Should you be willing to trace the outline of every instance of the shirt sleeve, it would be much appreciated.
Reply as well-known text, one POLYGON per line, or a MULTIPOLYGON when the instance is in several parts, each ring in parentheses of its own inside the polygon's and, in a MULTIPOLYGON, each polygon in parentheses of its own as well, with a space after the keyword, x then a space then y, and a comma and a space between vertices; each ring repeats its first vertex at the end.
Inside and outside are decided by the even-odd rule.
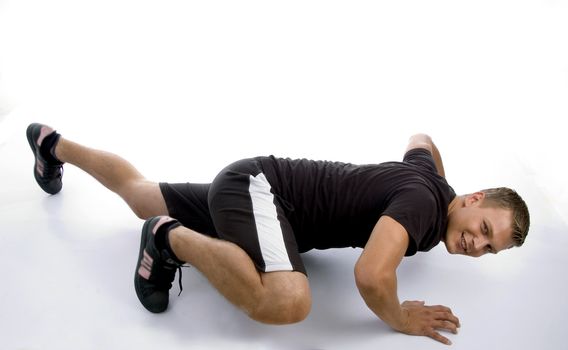
POLYGON ((427 170, 432 172, 437 173, 436 165, 432 155, 429 150, 422 148, 417 148, 409 150, 404 156, 403 162, 413 164, 421 167, 427 170))
POLYGON ((410 256, 415 254, 419 249, 424 238, 431 232, 434 222, 436 214, 436 202, 432 193, 421 184, 410 184, 400 190, 394 195, 383 214, 392 218, 404 227, 409 237, 409 245, 404 256, 410 256))

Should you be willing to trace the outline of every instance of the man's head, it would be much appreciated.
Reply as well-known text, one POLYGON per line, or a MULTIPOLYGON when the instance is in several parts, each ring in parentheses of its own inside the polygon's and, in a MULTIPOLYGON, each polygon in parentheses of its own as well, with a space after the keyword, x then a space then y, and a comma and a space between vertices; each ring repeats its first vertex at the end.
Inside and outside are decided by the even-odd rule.
POLYGON ((472 194, 456 197, 450 205, 448 216, 448 226, 444 242, 449 253, 454 254, 461 254, 476 257, 489 253, 496 253, 502 250, 523 244, 528 232, 530 221, 527 205, 515 191, 508 188, 501 187, 483 190, 472 194))

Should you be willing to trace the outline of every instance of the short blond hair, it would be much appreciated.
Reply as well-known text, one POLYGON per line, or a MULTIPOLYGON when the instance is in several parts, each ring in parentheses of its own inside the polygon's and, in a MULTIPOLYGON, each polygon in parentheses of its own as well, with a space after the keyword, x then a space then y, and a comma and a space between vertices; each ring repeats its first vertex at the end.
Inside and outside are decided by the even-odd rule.
POLYGON ((511 210, 513 215, 512 226, 512 238, 515 246, 519 247, 522 246, 527 236, 530 224, 530 217, 528 208, 525 202, 516 191, 506 187, 484 189, 481 192, 485 193, 484 205, 497 207, 511 210))

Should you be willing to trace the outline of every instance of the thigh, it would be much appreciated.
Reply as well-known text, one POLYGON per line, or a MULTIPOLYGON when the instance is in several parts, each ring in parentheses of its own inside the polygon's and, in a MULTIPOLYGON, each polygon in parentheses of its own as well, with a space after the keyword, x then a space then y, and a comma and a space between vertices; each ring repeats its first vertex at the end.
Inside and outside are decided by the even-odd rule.
POLYGON ((260 272, 287 271, 296 271, 306 274, 306 270, 300 257, 293 230, 278 199, 274 196, 270 184, 263 173, 260 163, 255 159, 245 159, 232 164, 222 170, 212 183, 209 191, 208 200, 212 221, 220 238, 234 243, 241 247, 251 258, 260 272))
POLYGON ((180 221, 182 225, 197 232, 213 237, 218 237, 210 215, 208 203, 208 195, 210 184, 200 183, 160 183, 159 185, 166 203, 168 215, 180 221))

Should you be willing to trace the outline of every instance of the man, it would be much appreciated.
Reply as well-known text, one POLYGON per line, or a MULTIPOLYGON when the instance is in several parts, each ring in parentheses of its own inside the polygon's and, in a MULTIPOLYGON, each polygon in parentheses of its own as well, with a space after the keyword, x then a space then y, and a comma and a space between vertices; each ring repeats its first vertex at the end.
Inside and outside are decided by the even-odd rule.
POLYGON ((529 214, 525 203, 516 192, 507 188, 490 189, 458 197, 446 181, 439 151, 429 136, 421 134, 411 137, 403 162, 392 162, 370 165, 260 157, 238 161, 223 169, 211 184, 170 184, 149 182, 128 162, 113 154, 88 148, 63 138, 49 126, 32 123, 27 130, 27 137, 35 158, 34 175, 41 189, 53 195, 62 189, 62 165, 69 163, 81 168, 124 199, 138 217, 145 219, 134 279, 137 296, 145 308, 152 312, 164 312, 168 306, 169 292, 177 269, 187 262, 202 272, 219 292, 253 319, 263 323, 284 324, 299 322, 308 315, 311 305, 310 287, 300 253, 316 248, 365 247, 354 269, 356 282, 361 295, 371 310, 394 329, 409 334, 427 336, 450 345, 450 341, 438 332, 444 330, 456 333, 460 325, 458 318, 446 306, 429 306, 417 301, 398 302, 396 270, 403 257, 429 250, 443 240, 449 253, 475 257, 522 245, 529 229, 529 214))

